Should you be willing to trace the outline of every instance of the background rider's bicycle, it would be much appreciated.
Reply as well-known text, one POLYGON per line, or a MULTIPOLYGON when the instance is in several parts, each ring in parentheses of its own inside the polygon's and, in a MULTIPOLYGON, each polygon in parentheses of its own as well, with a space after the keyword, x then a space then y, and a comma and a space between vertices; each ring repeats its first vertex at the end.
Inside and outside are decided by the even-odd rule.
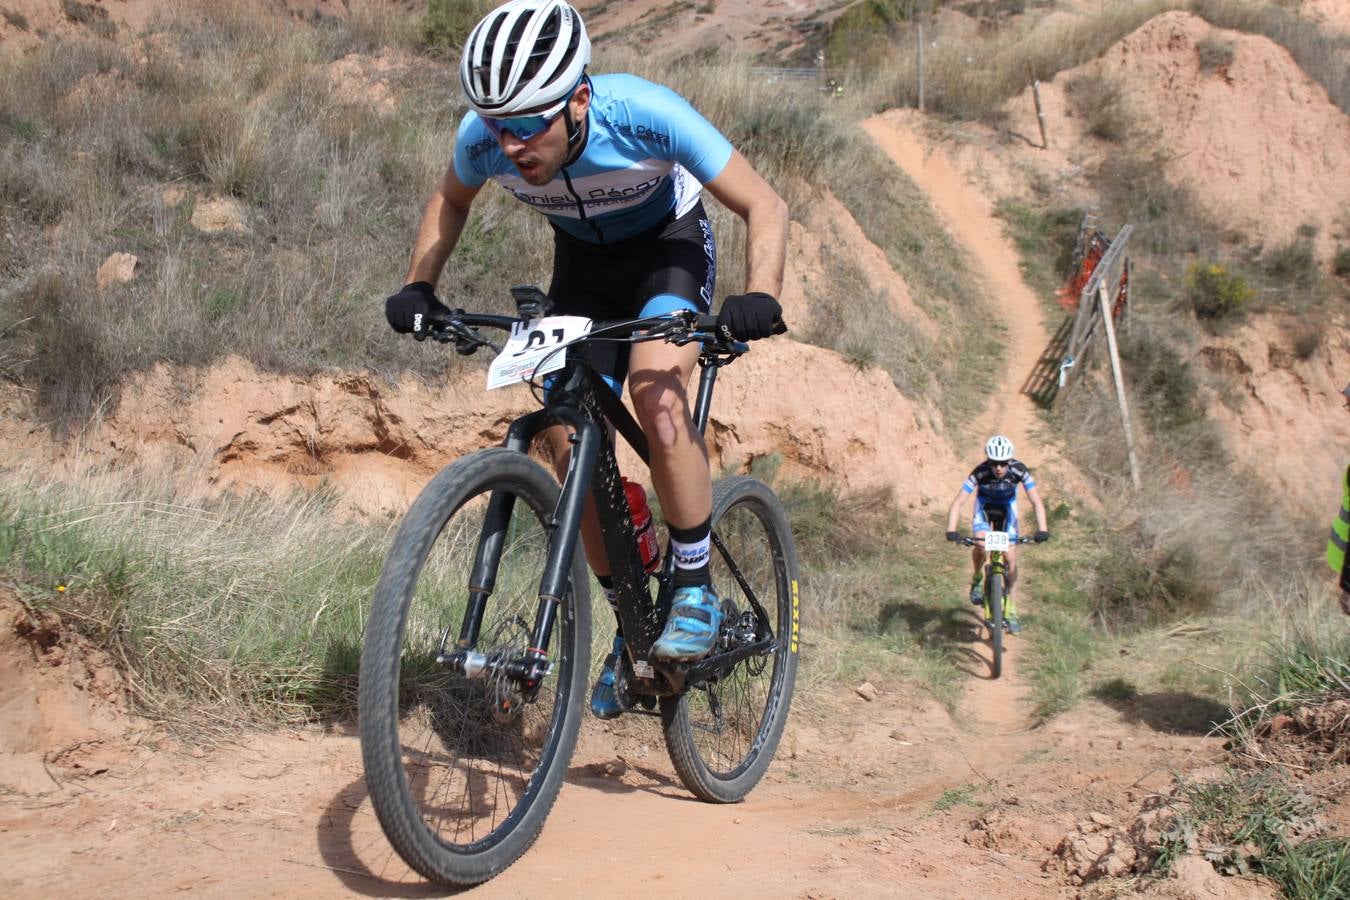
POLYGON ((992 655, 991 678, 999 678, 1002 672, 1007 568, 1004 552, 1012 545, 1033 543, 1035 538, 1013 536, 1009 532, 990 530, 978 537, 962 536, 959 542, 965 546, 982 546, 986 552, 983 585, 984 609, 984 620, 989 636, 992 655))
POLYGON ((454 311, 435 320, 430 335, 467 354, 491 344, 479 329, 492 328, 513 333, 488 375, 504 383, 535 378, 558 364, 546 391, 531 381, 543 407, 512 422, 502 447, 474 452, 443 469, 420 494, 399 526, 380 578, 365 633, 360 670, 360 730, 367 784, 377 816, 392 846, 413 869, 438 883, 471 884, 488 879, 516 860, 538 836, 567 770, 583 715, 592 640, 589 574, 577 545, 585 499, 595 497, 627 648, 616 675, 619 701, 630 712, 658 707, 669 755, 684 785, 710 802, 737 802, 757 784, 773 757, 787 718, 797 668, 798 618, 797 560, 786 513, 769 486, 748 477, 720 479, 713 494, 713 581, 724 603, 724 621, 713 653, 698 662, 660 665, 648 655, 669 610, 674 568, 669 553, 654 578, 644 569, 607 425, 611 424, 646 461, 648 444, 636 422, 581 355, 561 353, 601 341, 699 343, 701 373, 693 417, 700 432, 706 427, 717 372, 749 349, 714 332, 715 318, 685 312, 607 325, 545 316, 549 301, 535 288, 515 288, 519 318, 454 311), (562 485, 527 453, 537 435, 556 422, 573 430, 571 466, 562 485))

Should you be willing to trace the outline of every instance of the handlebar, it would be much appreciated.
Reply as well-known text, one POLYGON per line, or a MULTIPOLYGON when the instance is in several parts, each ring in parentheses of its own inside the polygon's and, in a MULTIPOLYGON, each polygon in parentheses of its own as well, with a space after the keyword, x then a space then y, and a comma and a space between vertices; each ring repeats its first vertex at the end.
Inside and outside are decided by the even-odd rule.
MULTIPOLYGON (((954 542, 966 546, 975 546, 984 544, 982 539, 966 535, 960 535, 958 540, 954 542)), ((1019 536, 1016 539, 1010 542, 1018 545, 1035 543, 1034 536, 1019 536)))
MULTIPOLYGON (((702 345, 706 354, 733 359, 749 351, 748 344, 733 338, 718 322, 716 316, 684 310, 659 315, 614 322, 598 322, 580 341, 595 339, 626 340, 635 343, 663 340, 682 346, 692 342, 702 345)), ((469 356, 480 347, 488 346, 499 352, 501 348, 481 334, 478 329, 489 328, 509 332, 517 325, 530 320, 526 318, 471 312, 453 308, 447 312, 432 312, 427 315, 426 334, 419 339, 430 338, 442 343, 455 343, 457 352, 469 356)))

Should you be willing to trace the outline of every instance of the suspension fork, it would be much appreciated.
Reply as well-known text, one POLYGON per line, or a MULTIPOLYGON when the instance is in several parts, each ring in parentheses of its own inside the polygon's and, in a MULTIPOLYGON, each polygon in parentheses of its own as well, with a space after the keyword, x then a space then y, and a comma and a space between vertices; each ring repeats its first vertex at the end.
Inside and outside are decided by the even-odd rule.
POLYGON ((1003 577, 1005 585, 1005 595, 1006 593, 1006 568, 1002 551, 993 551, 988 553, 988 572, 990 577, 997 574, 1003 577))
MULTIPOLYGON (((469 597, 455 648, 462 651, 471 649, 477 645, 488 598, 494 590, 508 525, 514 509, 515 495, 506 491, 495 491, 490 498, 479 537, 468 585, 469 597)), ((546 410, 541 410, 519 417, 510 427, 503 447, 522 453, 526 452, 533 439, 550 421, 546 410)), ((441 655, 446 653, 448 630, 442 641, 441 655)))
MULTIPOLYGON (((529 413, 511 424, 504 447, 525 454, 535 436, 558 419, 575 429, 569 470, 558 503, 547 524, 553 534, 540 583, 539 600, 526 660, 513 662, 510 673, 533 685, 548 671, 547 653, 559 606, 566 594, 592 468, 604 437, 602 428, 567 407, 529 413)), ((509 491, 496 491, 490 497, 469 581, 469 598, 454 653, 447 655, 443 636, 441 658, 473 677, 482 673, 488 661, 480 654, 471 652, 478 642, 488 599, 494 590, 508 527, 516 499, 509 491)))

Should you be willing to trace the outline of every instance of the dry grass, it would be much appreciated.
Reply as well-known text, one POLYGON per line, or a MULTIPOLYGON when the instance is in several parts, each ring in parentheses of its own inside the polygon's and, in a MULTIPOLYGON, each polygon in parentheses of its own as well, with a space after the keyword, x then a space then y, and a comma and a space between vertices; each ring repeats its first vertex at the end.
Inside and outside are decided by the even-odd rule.
POLYGON ((1130 134, 1131 124, 1123 100, 1123 94, 1118 84, 1108 77, 1098 74, 1082 73, 1068 80, 1065 86, 1067 96, 1079 115, 1085 121, 1087 133, 1106 141, 1120 142, 1130 134))
MULTIPOLYGON (((1219 27, 1265 36, 1286 48, 1307 74, 1324 86, 1333 102, 1350 113, 1350 40, 1276 4, 1246 0, 1141 0, 1137 2, 1104 4, 1099 14, 1046 18, 1030 14, 1013 26, 999 26, 994 19, 977 35, 946 36, 930 22, 925 32, 926 109, 959 118, 998 122, 1002 119, 1001 106, 1035 79, 1052 80, 1058 73, 1089 61, 1158 14, 1172 10, 1188 10, 1219 27)), ((844 44, 848 51, 832 58, 849 61, 855 70, 847 80, 848 92, 865 94, 871 110, 918 105, 917 50, 911 24, 905 23, 889 29, 874 25, 871 33, 860 33, 844 44)), ((1215 44, 1202 51, 1206 65, 1223 65, 1223 49, 1215 44)))
MULTIPOLYGON (((453 80, 444 64, 395 67, 385 78, 405 105, 386 111, 343 101, 325 68, 331 61, 407 33, 407 20, 385 12, 362 14, 346 24, 305 27, 235 4, 200 4, 181 17, 152 24, 137 54, 106 41, 50 40, 31 55, 7 55, 0 65, 0 194, 10 235, 0 293, 0 360, 4 376, 32 386, 45 417, 72 426, 115 399, 119 383, 157 360, 199 365, 231 351, 278 372, 309 372, 325 366, 366 366, 391 375, 403 370, 432 375, 445 365, 444 355, 397 340, 383 321, 382 298, 400 283, 413 230, 430 187, 445 165, 459 109, 445 102, 453 80), (189 224, 194 204, 214 196, 233 196, 248 209, 246 233, 204 234, 189 224), (141 274, 135 281, 95 295, 92 274, 107 255, 118 250, 139 256, 141 274), (189 191, 191 200, 169 209, 162 198, 167 187, 189 191)), ((543 278, 546 248, 538 224, 502 215, 503 198, 488 196, 442 288, 459 303, 501 308, 508 302, 502 285, 543 278)))
MULTIPOLYGON (((925 50, 925 109, 964 119, 999 121, 1001 105, 1026 87, 1033 79, 1050 80, 1059 72, 1099 57, 1107 48, 1157 14, 1177 5, 1169 0, 1143 0, 1137 3, 1109 5, 1101 16, 1065 17, 1045 22, 1033 15, 1015 27, 996 29, 972 41, 969 37, 947 38, 929 28, 933 44, 925 50)), ((878 110, 895 106, 910 107, 917 106, 917 49, 912 35, 896 39, 876 71, 857 75, 848 84, 866 93, 871 106, 878 110)))
MULTIPOLYGON (((392 111, 346 102, 327 72, 328 63, 386 40, 412 41, 415 21, 386 12, 303 28, 249 6, 202 4, 151 25, 134 52, 107 41, 51 40, 32 55, 0 61, 0 196, 13 239, 5 249, 0 290, 0 361, 4 376, 32 386, 44 417, 69 429, 112 402, 125 378, 157 361, 205 365, 224 352, 239 353, 269 371, 308 373, 323 367, 368 367, 392 377, 403 370, 432 377, 448 364, 443 353, 400 340, 383 324, 382 298, 399 285, 421 204, 445 165, 460 108, 450 66, 416 57, 382 77, 400 102, 392 111), (194 205, 223 195, 244 204, 246 232, 205 234, 190 225, 194 205), (95 296, 91 276, 108 254, 121 251, 139 256, 141 276, 95 296), (171 208, 165 199, 167 188, 188 192, 189 200, 171 208)), ((809 202, 824 183, 847 203, 935 318, 955 323, 979 308, 978 293, 931 212, 836 108, 824 107, 818 95, 783 104, 783 86, 748 77, 746 60, 725 59, 694 68, 628 57, 616 51, 604 66, 648 75, 687 94, 794 204, 809 202)), ((503 284, 548 281, 548 228, 491 188, 484 192, 440 288, 453 304, 501 311, 507 304, 503 284)), ((924 392, 930 363, 946 361, 942 380, 955 384, 996 348, 954 328, 938 353, 896 324, 884 334, 860 328, 844 349, 856 359, 883 365, 906 392, 924 392)), ((724 292, 738 289, 743 277, 743 229, 738 219, 717 208, 724 292)), ((844 311, 867 304, 841 262, 837 290, 820 301, 844 311)), ((981 386, 952 392, 952 421, 975 402, 981 386)))
POLYGON ((7 581, 26 602, 55 610, 88 637, 127 662, 138 706, 143 713, 181 721, 286 720, 349 710, 362 625, 388 538, 387 526, 345 523, 335 517, 331 494, 322 490, 275 499, 254 495, 206 499, 195 473, 89 471, 65 483, 10 470, 0 476, 0 563, 7 581))

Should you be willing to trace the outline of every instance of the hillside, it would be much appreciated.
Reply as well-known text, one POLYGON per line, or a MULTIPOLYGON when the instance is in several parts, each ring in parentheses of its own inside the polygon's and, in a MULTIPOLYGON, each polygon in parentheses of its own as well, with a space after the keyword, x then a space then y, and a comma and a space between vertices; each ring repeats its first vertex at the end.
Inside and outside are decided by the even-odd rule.
MULTIPOLYGON (((791 335, 761 342, 721 374, 708 436, 714 471, 762 473, 788 501, 803 559, 803 662, 787 732, 766 781, 739 805, 690 803, 650 719, 586 720, 558 802, 536 846, 475 894, 568 893, 791 897, 1313 897, 1300 883, 1350 887, 1349 700, 1315 691, 1348 678, 1343 623, 1331 619, 1320 547, 1350 432, 1337 392, 1350 376, 1349 286, 1334 264, 1350 237, 1350 119, 1273 39, 1213 26, 1186 11, 1163 12, 1043 84, 1051 146, 1040 148, 1028 92, 985 119, 876 108, 857 74, 839 99, 806 82, 771 82, 739 56, 688 67, 690 52, 716 45, 764 60, 807 52, 849 5, 760 0, 594 2, 583 2, 598 49, 682 83, 793 202, 783 304, 791 335), (1119 180, 1143 193, 1193 194, 1200 210, 1179 239, 1164 220, 1139 220, 1140 273, 1124 338, 1147 484, 1134 494, 1124 481, 1116 404, 1101 358, 1067 403, 1045 411, 1022 390, 1064 316, 1044 273, 1064 230, 1034 246, 1012 209, 1076 224, 1086 206, 1119 210, 1102 186, 1119 180), (990 432, 1008 433, 1040 478, 1056 539, 1022 551, 1025 634, 1010 640, 1004 677, 992 680, 980 624, 964 595, 969 555, 942 541, 941 515, 990 432), (1221 323, 1196 316, 1181 284, 1189 264, 1216 260, 1248 274, 1261 296, 1221 323), (1102 137, 1071 95, 1070 82, 1116 84, 1135 141, 1102 137), (1263 266, 1273 247, 1300 241, 1303 287, 1263 266), (1223 67, 1202 64, 1204 41, 1232 49, 1223 67), (1151 161, 1113 181, 1109 169, 1127 158, 1151 161), (1183 407, 1196 417, 1172 428, 1165 414, 1183 407)), ((0 0, 0 200, 0 833, 0 893, 246 896, 439 896, 392 852, 369 803, 352 711, 361 628, 394 522, 423 485, 452 459, 499 441, 509 421, 537 404, 525 390, 483 391, 485 362, 388 335, 378 302, 396 284, 423 195, 442 165, 458 109, 444 62, 422 54, 400 1, 268 0, 253 8, 196 6, 174 19, 164 0, 0 0)), ((500 282, 547 278, 546 233, 496 195, 486 196, 442 289, 465 302, 502 303, 500 282)), ((977 19, 949 8, 933 46, 1083 23, 1103 5, 1084 0, 977 19)), ((719 207, 723 294, 739 287, 742 232, 719 207)), ((1350 3, 1313 0, 1298 11, 1330 29, 1350 20, 1350 3)))

